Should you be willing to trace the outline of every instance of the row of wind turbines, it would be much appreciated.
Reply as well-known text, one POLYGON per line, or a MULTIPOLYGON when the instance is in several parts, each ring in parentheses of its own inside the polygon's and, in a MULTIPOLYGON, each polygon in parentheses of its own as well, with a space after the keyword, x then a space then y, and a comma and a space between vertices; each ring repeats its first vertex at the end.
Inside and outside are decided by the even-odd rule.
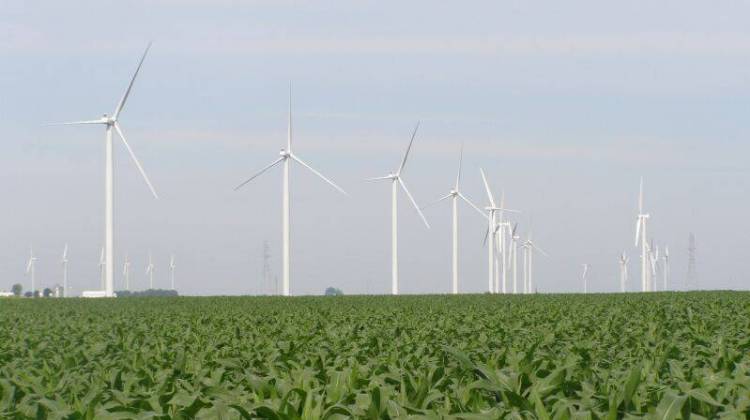
MULTIPOLYGON (((488 293, 531 293, 536 290, 533 279, 533 261, 535 253, 548 254, 533 242, 531 231, 523 242, 518 232, 518 223, 513 224, 506 218, 506 214, 520 213, 505 207, 504 193, 497 204, 484 171, 479 170, 487 197, 487 204, 482 210, 461 192, 463 147, 461 147, 455 184, 451 188, 448 193, 437 201, 451 200, 452 210, 452 275, 451 292, 455 294, 460 292, 458 202, 462 201, 484 218, 487 224, 485 240, 487 247, 488 293), (523 250, 522 285, 518 285, 518 246, 523 250)), ((62 125, 103 125, 105 129, 105 225, 104 246, 100 263, 103 281, 102 287, 104 296, 114 297, 114 144, 113 135, 117 134, 154 198, 159 199, 156 191, 126 138, 119 123, 119 119, 136 79, 150 48, 149 44, 140 59, 136 69, 124 93, 110 116, 106 114, 97 119, 62 123, 62 125)), ((289 98, 288 126, 286 146, 281 149, 277 158, 237 186, 235 190, 240 189, 275 166, 282 165, 282 295, 291 296, 291 201, 290 196, 291 166, 293 162, 303 167, 341 193, 347 195, 343 189, 293 152, 292 104, 290 87, 289 98)), ((399 189, 404 193, 426 227, 430 227, 427 219, 406 185, 403 173, 419 128, 418 122, 411 134, 409 143, 397 169, 385 175, 368 179, 372 181, 391 181, 392 229, 391 294, 399 295, 398 241, 398 203, 399 189)), ((646 241, 646 222, 650 216, 643 214, 642 185, 636 239, 642 241, 642 291, 654 290, 651 273, 647 268, 650 260, 653 272, 659 255, 646 241)), ((33 272, 36 259, 32 254, 29 260, 28 269, 34 283, 33 272)), ((153 285, 153 265, 150 258, 147 270, 153 285)), ((129 283, 130 266, 127 260, 123 274, 129 283)), ((174 259, 170 265, 174 289, 174 259)), ((583 276, 585 284, 589 268, 586 264, 583 276)), ((627 270, 627 258, 623 253, 624 265, 623 270, 627 270)), ((622 283, 626 282, 627 272, 624 271, 622 283)), ((664 256, 668 261, 668 250, 664 256)))
MULTIPOLYGON (((635 247, 640 249, 641 292, 652 292, 658 290, 658 273, 662 274, 662 291, 669 291, 670 260, 669 248, 665 246, 664 253, 660 258, 660 248, 654 244, 653 238, 649 243, 647 236, 647 223, 650 219, 650 214, 644 212, 644 190, 643 177, 640 181, 638 204, 638 213, 636 222, 635 247)), ((630 259, 624 250, 618 259, 619 267, 619 278, 620 292, 627 292, 629 273, 628 266, 630 259)), ((581 281, 583 285, 584 293, 588 293, 588 275, 590 271, 590 264, 583 263, 581 281)))
MULTIPOLYGON (((68 244, 65 244, 62 255, 59 261, 62 271, 62 297, 68 297, 69 287, 69 279, 68 272, 69 258, 68 253, 69 249, 68 244)), ((30 249, 30 255, 26 265, 26 274, 29 275, 31 296, 35 296, 36 289, 36 267, 38 259, 34 253, 33 246, 30 249)), ((128 254, 126 255, 122 270, 124 286, 124 290, 131 291, 131 284, 130 280, 132 263, 128 254)), ((106 261, 104 248, 102 248, 98 264, 100 271, 100 286, 102 291, 106 290, 106 261)), ((148 262, 145 267, 145 273, 149 280, 149 289, 154 289, 154 276, 155 266, 153 262, 152 254, 149 250, 148 258, 148 262)), ((176 262, 174 254, 170 254, 168 269, 170 285, 171 290, 175 290, 175 276, 176 262)))

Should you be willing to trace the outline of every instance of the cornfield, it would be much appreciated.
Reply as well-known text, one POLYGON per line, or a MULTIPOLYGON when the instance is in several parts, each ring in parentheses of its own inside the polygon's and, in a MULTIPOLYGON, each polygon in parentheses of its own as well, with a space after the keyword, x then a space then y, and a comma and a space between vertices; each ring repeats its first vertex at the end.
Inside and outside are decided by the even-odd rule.
POLYGON ((282 419, 427 417, 432 418, 533 418, 546 419, 695 418, 746 418, 750 416, 750 294, 738 292, 698 292, 608 295, 450 296, 139 298, 100 300, 60 299, 5 299, 0 301, 0 418, 124 419, 129 418, 263 418, 282 419))

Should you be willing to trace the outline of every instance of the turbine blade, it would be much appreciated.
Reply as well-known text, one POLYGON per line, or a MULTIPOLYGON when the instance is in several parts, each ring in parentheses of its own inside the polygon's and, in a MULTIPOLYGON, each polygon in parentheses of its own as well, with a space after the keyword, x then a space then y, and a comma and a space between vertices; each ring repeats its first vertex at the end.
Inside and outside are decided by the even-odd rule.
POLYGON ((285 159, 281 157, 272 162, 265 166, 259 171, 236 187, 234 187, 235 192, 236 191, 243 187, 249 182, 260 176, 266 171, 272 168, 277 165, 282 161, 285 159))
POLYGON ((640 233, 641 229, 642 219, 639 217, 637 221, 636 231, 635 238, 635 246, 638 246, 638 241, 640 237, 640 233))
POLYGON ((158 196, 151 182, 145 172, 136 156, 127 141, 119 125, 119 123, 115 122, 114 127, 122 140, 131 157, 149 188, 155 198, 158 199, 158 196))
POLYGON ((327 183, 340 192, 345 195, 348 195, 344 190, 332 181, 324 176, 324 175, 300 159, 300 158, 293 154, 290 154, 291 158, 312 172, 327 183))
POLYGON ((428 229, 430 228, 430 226, 424 215, 417 204, 415 200, 409 191, 402 179, 400 177, 398 178, 397 178, 400 185, 406 194, 421 218, 428 229))
POLYGON ((432 206, 449 198, 453 195, 450 194, 448 194, 436 200, 431 202, 426 205, 421 207, 423 209, 425 209, 432 206))
POLYGON ((639 196, 639 214, 642 214, 643 212, 643 178, 642 175, 640 179, 639 196))
POLYGON ((458 192, 458 196, 466 203, 480 214, 483 218, 487 219, 487 215, 483 211, 464 195, 460 192, 458 192))
POLYGON ((289 87, 289 98, 288 121, 288 129, 287 150, 289 152, 291 152, 292 138, 292 86, 290 80, 289 87))
POLYGON ((400 174, 406 163, 409 154, 418 129, 420 125, 420 122, 418 121, 414 129, 408 146, 400 166, 396 174, 400 174))
POLYGON ((260 170, 248 179, 243 182, 236 187, 235 186, 234 191, 236 191, 271 168, 284 160, 284 157, 281 157, 266 166, 260 170))
POLYGON ((530 245, 536 250, 546 257, 549 257, 549 255, 543 250, 534 244, 530 245))
POLYGON ((480 168, 480 171, 487 195, 490 202, 491 207, 496 207, 493 196, 492 195, 491 190, 488 183, 484 172, 482 168, 480 168))
POLYGON ((462 169, 463 147, 463 141, 461 144, 460 151, 459 162, 456 180, 455 189, 457 192, 459 189, 460 184, 462 169))
POLYGON ((150 41, 143 54, 128 86, 123 96, 119 102, 113 114, 112 118, 116 121, 125 104, 127 100, 133 86, 135 80, 139 72, 149 50, 151 46, 150 41))
POLYGON ((89 120, 75 121, 69 122, 55 123, 45 124, 48 126, 72 125, 79 125, 102 124, 106 124, 106 122, 101 119, 97 119, 99 120, 89 120))
POLYGON ((374 177, 365 179, 365 181, 374 181, 391 179, 393 177, 389 176, 383 176, 379 177, 374 177))

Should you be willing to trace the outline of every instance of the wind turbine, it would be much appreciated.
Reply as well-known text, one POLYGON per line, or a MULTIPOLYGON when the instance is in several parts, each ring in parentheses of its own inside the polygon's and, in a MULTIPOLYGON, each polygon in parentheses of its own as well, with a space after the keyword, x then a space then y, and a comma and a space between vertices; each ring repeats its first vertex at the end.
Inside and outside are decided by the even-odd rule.
POLYGON ((34 255, 33 250, 33 246, 30 249, 30 256, 28 260, 26 269, 26 273, 30 275, 31 287, 31 296, 32 298, 36 297, 35 292, 36 291, 35 286, 35 266, 37 259, 34 255))
POLYGON ((282 293, 285 297, 290 295, 290 249, 291 245, 290 230, 290 164, 292 160, 303 166, 337 190, 346 195, 345 191, 318 171, 313 168, 292 152, 292 111, 291 88, 290 86, 289 99, 288 126, 287 146, 286 149, 282 148, 279 153, 280 157, 260 170, 248 179, 235 187, 235 191, 241 188, 271 168, 283 162, 283 182, 282 217, 282 253, 283 289, 282 293))
POLYGON ((517 265, 518 243, 520 237, 517 233, 518 224, 516 223, 513 227, 510 235, 511 239, 511 247, 510 251, 511 265, 512 276, 513 290, 513 294, 518 294, 517 285, 517 265))
POLYGON ((100 269, 100 285, 101 289, 105 290, 106 286, 106 262, 105 251, 104 247, 102 247, 100 255, 99 263, 98 265, 100 269))
POLYGON ((651 271, 650 270, 649 285, 649 291, 656 291, 656 285, 655 280, 657 280, 657 271, 659 259, 659 251, 658 246, 654 247, 652 240, 652 244, 649 248, 649 259, 651 271))
POLYGON ((392 198, 392 289, 391 291, 393 295, 399 295, 398 263, 398 228, 398 219, 397 202, 399 185, 407 196, 428 229, 431 227, 416 202, 406 186, 401 175, 406 163, 419 126, 419 121, 414 129, 409 143, 400 165, 396 171, 392 172, 385 176, 370 178, 367 181, 386 180, 391 180, 392 198))
POLYGON ((113 140, 113 130, 117 132, 132 159, 154 197, 159 199, 152 184, 126 139, 118 121, 121 112, 127 100, 145 58, 150 48, 150 42, 143 54, 126 90, 111 116, 104 114, 100 119, 64 123, 61 125, 88 125, 92 124, 105 126, 105 247, 104 284, 105 296, 114 297, 114 163, 113 140))
POLYGON ((63 252, 62 257, 60 262, 62 266, 63 270, 63 293, 62 297, 67 297, 67 293, 68 287, 67 285, 68 281, 68 245, 66 242, 63 252))
POLYGON ((152 259, 152 255, 150 251, 149 250, 149 255, 148 264, 145 271, 146 273, 149 277, 149 289, 153 291, 153 281, 154 265, 152 259))
POLYGON ((175 279, 174 275, 176 266, 175 263, 175 258, 174 254, 171 254, 170 257, 169 269, 171 284, 171 289, 175 291, 175 279))
POLYGON ((533 276, 533 259, 534 251, 537 251, 543 255, 548 257, 547 253, 537 246, 535 244, 533 240, 533 234, 531 231, 527 239, 523 245, 524 249, 524 259, 526 266, 524 271, 524 275, 527 286, 526 292, 531 294, 534 289, 533 276))
POLYGON ((624 251, 619 258, 620 268, 620 292, 626 292, 626 288, 628 276, 628 270, 627 265, 629 261, 629 256, 628 258, 624 251))
POLYGON ((130 271, 131 263, 129 257, 129 255, 126 255, 124 264, 123 265, 123 274, 125 281, 125 289, 130 292, 130 271))
POLYGON ((669 249, 670 248, 666 247, 665 248, 663 259, 663 291, 667 291, 668 289, 669 267, 669 249))
POLYGON ((650 215, 643 212, 643 179, 641 176, 639 194, 639 213, 637 217, 636 233, 635 240, 635 245, 638 246, 639 238, 641 243, 641 276, 642 292, 650 290, 650 272, 648 268, 649 261, 648 250, 648 245, 646 231, 647 221, 650 217, 650 215))
MULTIPOLYGON (((488 241, 488 289, 489 293, 497 293, 499 288, 498 285, 498 277, 497 256, 498 252, 505 252, 501 249, 497 250, 495 242, 497 231, 504 226, 497 223, 497 213, 500 212, 501 218, 504 211, 517 212, 513 210, 504 209, 504 194, 502 194, 501 204, 499 208, 496 204, 485 174, 481 167, 480 172, 489 202, 489 206, 485 207, 487 213, 488 226, 485 239, 488 241)), ((503 273, 503 286, 505 286, 505 279, 503 273)), ((503 262, 505 259, 505 255, 503 255, 503 262)), ((503 266, 503 272, 505 267, 503 266)))
POLYGON ((587 276, 589 269, 589 264, 582 264, 583 270, 582 276, 582 280, 584 287, 584 294, 588 294, 588 289, 587 276))
POLYGON ((455 184, 448 194, 437 200, 436 203, 450 198, 452 207, 452 294, 458 294, 459 274, 459 267, 458 264, 459 254, 458 199, 462 200, 478 212, 484 218, 484 213, 465 196, 460 190, 460 185, 462 166, 463 144, 460 151, 458 170, 455 184))

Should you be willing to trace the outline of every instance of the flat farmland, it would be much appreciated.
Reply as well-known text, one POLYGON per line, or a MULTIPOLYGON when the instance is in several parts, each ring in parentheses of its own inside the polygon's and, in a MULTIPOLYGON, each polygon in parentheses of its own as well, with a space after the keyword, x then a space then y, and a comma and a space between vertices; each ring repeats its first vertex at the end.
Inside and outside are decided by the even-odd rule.
POLYGON ((346 296, 342 297, 212 297, 84 299, 0 299, 0 418, 278 418, 282 419, 427 417, 432 418, 661 418, 747 418, 750 414, 750 292, 692 292, 680 293, 573 295, 346 296))

